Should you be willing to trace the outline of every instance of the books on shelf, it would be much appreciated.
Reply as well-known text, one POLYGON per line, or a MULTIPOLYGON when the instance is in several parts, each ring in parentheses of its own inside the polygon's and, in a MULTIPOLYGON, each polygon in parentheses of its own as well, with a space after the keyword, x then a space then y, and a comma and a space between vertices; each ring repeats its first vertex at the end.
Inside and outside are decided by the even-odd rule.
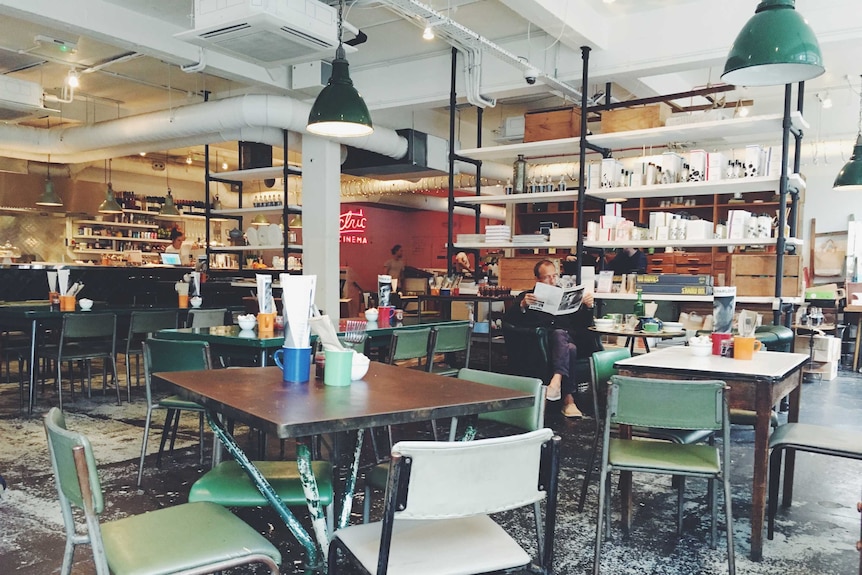
POLYGON ((507 225, 486 225, 484 237, 487 243, 502 242, 507 242, 511 241, 511 228, 507 225))
POLYGON ((525 244, 530 245, 541 242, 547 242, 549 238, 543 234, 525 234, 523 235, 517 235, 513 236, 512 241, 513 244, 525 244))
POLYGON ((680 274, 666 273, 664 274, 638 274, 636 279, 638 287, 645 285, 713 285, 713 277, 708 274, 680 274))

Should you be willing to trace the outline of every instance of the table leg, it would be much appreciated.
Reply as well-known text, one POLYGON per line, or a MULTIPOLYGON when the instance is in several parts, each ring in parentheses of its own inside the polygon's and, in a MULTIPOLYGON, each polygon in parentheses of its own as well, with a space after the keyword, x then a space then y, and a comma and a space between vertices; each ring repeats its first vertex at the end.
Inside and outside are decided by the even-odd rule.
POLYGON ((756 414, 754 452, 754 461, 751 510, 751 549, 750 558, 754 561, 760 561, 762 557, 762 535, 766 502, 767 476, 770 423, 772 405, 772 391, 770 386, 757 385, 755 395, 755 406, 756 414))
POLYGON ((853 369, 855 373, 859 367, 860 343, 862 343, 862 313, 857 314, 857 325, 853 361, 853 369))
POLYGON ((357 432, 355 448, 350 473, 345 484, 344 488, 339 516, 337 522, 336 529, 344 528, 348 525, 352 506, 362 447, 363 441, 364 429, 359 429, 357 432))
POLYGON ((28 416, 32 416, 35 399, 35 383, 37 371, 36 360, 36 349, 38 326, 38 319, 33 319, 31 323, 31 341, 29 361, 29 383, 30 387, 29 392, 28 416))
MULTIPOLYGON (((259 490, 276 511, 297 540, 304 547, 307 557, 307 570, 319 570, 325 567, 319 555, 314 541, 283 502, 266 479, 251 462, 246 455, 239 447, 234 439, 224 428, 218 418, 208 410, 207 415, 208 422, 214 433, 237 462, 246 472, 259 490)), ((306 475, 310 473, 310 456, 307 446, 299 444, 297 448, 297 460, 303 482, 303 488, 306 488, 306 475)), ((306 490, 306 497, 308 501, 310 490, 317 497, 316 483, 312 489, 306 490)), ((320 508, 318 495, 317 508, 322 522, 323 514, 320 508)))
MULTIPOLYGON (((628 471, 621 471, 619 475, 619 486, 621 502, 621 526, 625 535, 629 534, 631 526, 633 501, 632 496, 632 473, 628 471)), ((620 439, 630 440, 632 436, 631 426, 627 425, 619 425, 619 435, 620 439)))
POLYGON ((645 336, 641 339, 643 339, 644 349, 645 347, 645 353, 650 353, 650 350, 648 341, 648 337, 645 336))
POLYGON ((267 365, 267 350, 262 348, 261 352, 260 361, 261 367, 266 367, 267 365))

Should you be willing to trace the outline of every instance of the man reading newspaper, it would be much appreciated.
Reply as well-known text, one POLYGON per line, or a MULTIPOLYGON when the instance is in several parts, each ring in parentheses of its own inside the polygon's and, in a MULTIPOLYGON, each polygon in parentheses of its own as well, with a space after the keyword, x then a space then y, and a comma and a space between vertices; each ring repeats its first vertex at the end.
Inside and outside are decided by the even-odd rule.
POLYGON ((549 331, 549 343, 553 374, 548 385, 547 399, 553 401, 563 399, 562 413, 567 417, 582 417, 573 396, 577 382, 573 380, 576 359, 590 357, 592 353, 600 348, 596 334, 587 329, 593 324, 593 293, 585 291, 583 286, 568 288, 556 287, 559 277, 555 264, 549 260, 542 260, 533 268, 537 283, 535 288, 521 293, 506 314, 505 321, 520 327, 546 327, 549 331))

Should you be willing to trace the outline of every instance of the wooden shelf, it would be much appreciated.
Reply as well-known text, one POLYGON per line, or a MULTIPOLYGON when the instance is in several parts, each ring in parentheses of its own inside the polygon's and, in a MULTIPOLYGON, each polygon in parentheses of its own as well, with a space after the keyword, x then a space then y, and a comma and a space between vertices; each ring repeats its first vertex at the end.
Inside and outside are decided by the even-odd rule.
MULTIPOLYGON (((282 215, 284 206, 281 206, 252 207, 238 208, 229 208, 217 210, 211 210, 212 215, 234 216, 251 215, 263 214, 264 215, 282 215)), ((288 208, 289 213, 294 213, 298 214, 302 212, 302 207, 298 205, 290 205, 289 203, 288 208)))
MULTIPOLYGON (((764 177, 741 178, 703 182, 695 182, 653 185, 649 186, 634 186, 586 190, 587 195, 602 199, 615 198, 633 199, 638 198, 663 198, 677 196, 689 197, 721 194, 746 193, 770 191, 778 191, 780 183, 780 176, 762 176, 764 177)), ((788 177, 789 188, 801 191, 805 189, 805 184, 799 174, 793 174, 788 177)))
POLYGON ((94 236, 74 235, 72 239, 81 240, 93 240, 100 241, 102 240, 119 241, 140 242, 145 243, 155 243, 168 244, 172 241, 168 239, 131 238, 133 237, 103 236, 94 236))
MULTIPOLYGON (((231 246, 211 247, 209 251, 216 252, 244 252, 248 251, 283 250, 285 246, 283 244, 279 245, 263 245, 231 246)), ((301 251, 303 247, 299 244, 288 244, 287 247, 290 251, 301 251)))
POLYGON ((139 224, 93 220, 76 220, 72 222, 75 225, 84 225, 108 227, 126 228, 135 229, 148 229, 152 230, 160 228, 159 226, 154 224, 139 224))
MULTIPOLYGON (((210 179, 217 181, 240 182, 249 182, 270 179, 275 179, 282 178, 284 174, 283 166, 266 167, 255 168, 214 173, 210 173, 210 179)), ((289 175, 301 175, 301 169, 292 166, 288 166, 288 171, 289 175)))
POLYGON ((178 216, 168 216, 159 214, 159 212, 155 211, 138 210, 124 209, 122 213, 139 214, 163 220, 176 220, 180 219, 199 220, 205 220, 205 215, 189 214, 181 214, 178 216))
MULTIPOLYGON (((731 247, 754 246, 771 246, 776 244, 777 238, 759 239, 744 238, 742 239, 714 239, 692 240, 649 240, 627 241, 584 241, 584 246, 593 248, 612 249, 626 247, 631 247, 647 249, 652 248, 662 249, 666 247, 682 248, 689 247, 731 247)), ((804 245, 803 240, 795 238, 786 238, 786 245, 800 246, 804 245)))
MULTIPOLYGON (((673 294, 643 294, 643 300, 648 301, 700 302, 713 302, 713 296, 700 296, 673 294)), ((771 304, 776 299, 772 296, 741 296, 737 295, 736 300, 737 304, 771 304)), ((629 293, 602 293, 596 292, 594 295, 596 299, 615 300, 624 300, 635 301, 637 296, 629 293)), ((803 303, 803 297, 798 297, 782 296, 782 301, 795 304, 799 304, 803 303)))

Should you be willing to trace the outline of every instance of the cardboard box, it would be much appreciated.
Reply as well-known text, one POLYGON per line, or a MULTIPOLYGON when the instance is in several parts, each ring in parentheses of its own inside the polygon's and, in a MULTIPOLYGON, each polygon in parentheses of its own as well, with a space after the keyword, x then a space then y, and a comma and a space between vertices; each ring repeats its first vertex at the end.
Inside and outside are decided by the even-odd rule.
POLYGON ((581 116, 579 109, 572 107, 529 112, 525 113, 524 142, 531 142, 576 137, 580 135, 581 116))
POLYGON ((818 362, 817 361, 808 363, 803 366, 803 373, 819 374, 822 381, 830 381, 837 378, 839 361, 818 362))
POLYGON ((841 340, 836 337, 823 335, 815 335, 812 343, 812 338, 807 335, 797 335, 794 340, 794 352, 808 355, 810 352, 815 362, 837 362, 840 360, 841 348, 841 340), (813 349, 810 347, 813 342, 813 349))
POLYGON ((662 127, 671 113, 671 108, 666 104, 661 103, 645 106, 610 110, 602 112, 601 125, 601 133, 608 133, 662 127))

